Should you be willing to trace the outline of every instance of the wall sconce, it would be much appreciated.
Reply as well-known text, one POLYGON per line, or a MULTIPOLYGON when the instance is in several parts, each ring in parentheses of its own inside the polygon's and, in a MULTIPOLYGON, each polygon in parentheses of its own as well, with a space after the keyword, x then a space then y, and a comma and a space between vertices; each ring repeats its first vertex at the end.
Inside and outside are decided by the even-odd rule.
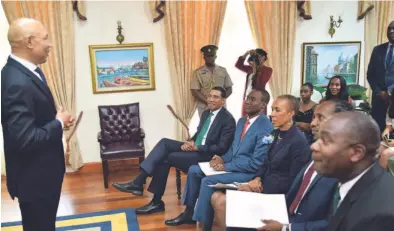
POLYGON ((118 34, 116 38, 116 40, 120 43, 118 44, 122 44, 122 43, 124 40, 124 36, 122 35, 122 31, 123 27, 121 25, 121 21, 117 21, 118 27, 117 26, 118 34))
POLYGON ((331 39, 335 33, 335 28, 333 27, 339 28, 341 23, 343 22, 343 21, 339 15, 339 17, 337 21, 334 20, 332 15, 331 17, 330 15, 330 25, 329 34, 331 35, 331 39))

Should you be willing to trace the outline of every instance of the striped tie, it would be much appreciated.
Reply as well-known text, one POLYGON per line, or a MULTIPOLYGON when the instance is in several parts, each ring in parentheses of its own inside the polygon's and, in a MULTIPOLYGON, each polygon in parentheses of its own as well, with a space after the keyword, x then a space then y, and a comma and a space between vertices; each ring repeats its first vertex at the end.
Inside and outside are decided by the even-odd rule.
POLYGON ((334 215, 339 205, 340 200, 341 202, 340 192, 339 194, 340 185, 337 185, 335 191, 333 198, 332 207, 333 205, 333 213, 334 215))

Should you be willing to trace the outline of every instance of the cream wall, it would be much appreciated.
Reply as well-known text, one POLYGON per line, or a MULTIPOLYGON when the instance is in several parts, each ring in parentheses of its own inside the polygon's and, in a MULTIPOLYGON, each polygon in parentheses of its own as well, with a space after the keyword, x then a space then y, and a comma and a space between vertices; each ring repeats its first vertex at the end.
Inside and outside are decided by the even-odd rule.
POLYGON ((76 63, 76 91, 77 111, 84 110, 84 116, 77 133, 84 162, 100 162, 99 147, 97 140, 97 134, 100 130, 97 106, 102 105, 123 104, 136 102, 140 102, 140 108, 141 126, 145 129, 146 135, 145 141, 146 155, 162 137, 175 138, 175 119, 167 108, 167 104, 173 104, 172 98, 172 94, 165 42, 163 21, 153 24, 151 19, 148 2, 138 1, 86 1, 87 21, 82 23, 75 20, 75 41, 76 63), (105 94, 92 94, 92 85, 89 52, 88 46, 96 44, 116 44, 117 28, 117 20, 121 20, 123 29, 122 33, 125 37, 124 43, 135 43, 152 42, 154 45, 154 59, 155 67, 156 87, 155 91, 136 92, 105 94))
MULTIPOLYGON (((359 84, 364 86, 364 20, 357 21, 358 1, 312 1, 311 6, 313 20, 304 21, 298 20, 295 42, 295 49, 294 58, 292 95, 299 96, 299 90, 301 81, 302 61, 302 43, 307 42, 323 42, 346 41, 362 41, 361 48, 360 67, 359 84), (336 32, 332 39, 328 32, 330 20, 330 15, 334 15, 334 20, 337 20, 340 15, 344 23, 341 23, 340 28, 335 28, 336 32)), ((317 101, 321 98, 320 93, 316 92, 313 96, 313 100, 317 101)))
MULTIPOLYGON (((96 135, 99 130, 99 125, 97 105, 120 104, 135 102, 140 102, 141 118, 142 127, 146 130, 145 145, 148 153, 162 137, 174 138, 175 134, 175 120, 165 106, 173 103, 165 42, 163 21, 153 24, 147 2, 137 1, 86 1, 88 22, 75 21, 76 82, 76 95, 77 111, 84 110, 84 117, 77 132, 84 162, 96 162, 100 161, 98 144, 96 140, 96 135), (88 45, 99 44, 116 44, 116 20, 121 20, 126 43, 153 42, 154 46, 156 85, 156 91, 104 94, 93 95, 92 91, 89 53, 88 45)), ((309 21, 298 21, 295 42, 293 85, 292 93, 297 96, 299 91, 301 71, 301 51, 303 42, 356 41, 364 41, 364 21, 357 22, 357 1, 312 1, 312 13, 313 19, 309 21), (328 33, 329 21, 329 15, 333 15, 336 20, 340 14, 344 21, 332 39, 328 33)), ((244 5, 235 0, 231 0, 228 7, 220 41, 217 63, 226 67, 234 81, 233 94, 228 101, 228 107, 237 119, 240 115, 240 105, 244 84, 244 74, 233 67, 235 61, 245 50, 254 47, 250 31, 246 29, 248 25, 244 5)), ((10 51, 6 36, 8 25, 2 9, 0 9, 0 66, 4 64, 10 51)), ((364 50, 362 49, 361 59, 360 82, 363 85, 363 62, 364 50)), ((198 116, 191 125, 191 130, 194 131, 198 121, 198 116)), ((0 139, 0 151, 3 151, 2 139, 0 139)), ((318 101, 320 97, 318 93, 313 96, 318 101)), ((2 172, 3 168, 4 161, 2 161, 2 172)))

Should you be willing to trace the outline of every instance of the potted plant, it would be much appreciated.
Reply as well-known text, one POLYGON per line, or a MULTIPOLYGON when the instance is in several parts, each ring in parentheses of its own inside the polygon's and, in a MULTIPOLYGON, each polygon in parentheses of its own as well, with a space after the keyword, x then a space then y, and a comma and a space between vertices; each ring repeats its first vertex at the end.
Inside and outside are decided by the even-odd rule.
POLYGON ((352 84, 354 85, 349 85, 348 88, 349 95, 352 99, 354 102, 355 106, 359 108, 363 111, 367 112, 369 115, 371 111, 372 110, 370 105, 367 100, 368 100, 368 96, 366 94, 367 88, 364 87, 357 84, 352 84))

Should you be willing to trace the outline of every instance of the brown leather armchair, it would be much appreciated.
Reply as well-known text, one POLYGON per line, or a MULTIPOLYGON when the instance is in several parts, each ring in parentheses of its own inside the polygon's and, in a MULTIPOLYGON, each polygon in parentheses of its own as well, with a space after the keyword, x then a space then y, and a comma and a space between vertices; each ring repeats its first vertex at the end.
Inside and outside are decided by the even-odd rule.
POLYGON ((98 106, 101 131, 98 134, 98 141, 100 145, 100 154, 102 161, 104 183, 104 187, 108 189, 108 177, 109 173, 108 164, 108 160, 115 160, 135 158, 139 158, 139 164, 145 159, 145 149, 144 144, 145 132, 140 126, 139 103, 131 103, 133 104, 118 105, 98 106))

